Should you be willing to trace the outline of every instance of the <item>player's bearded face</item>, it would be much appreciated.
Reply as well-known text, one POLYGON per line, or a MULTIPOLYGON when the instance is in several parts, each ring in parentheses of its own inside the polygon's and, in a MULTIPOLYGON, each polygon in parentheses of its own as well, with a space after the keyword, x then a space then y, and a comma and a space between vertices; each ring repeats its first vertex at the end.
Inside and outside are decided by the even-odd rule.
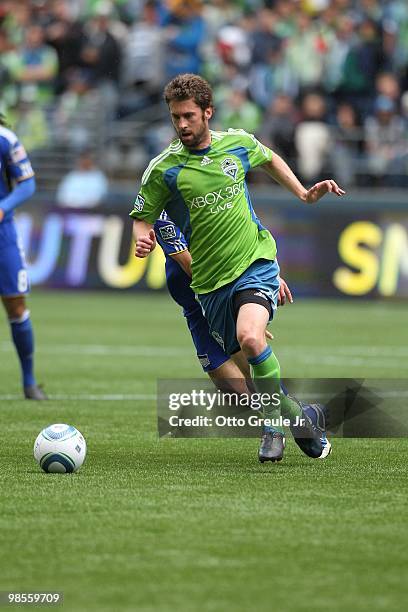
POLYGON ((209 145, 211 140, 208 122, 212 114, 212 109, 203 110, 192 100, 174 101, 170 102, 170 111, 174 127, 179 137, 184 145, 189 148, 194 149, 204 148, 209 145))

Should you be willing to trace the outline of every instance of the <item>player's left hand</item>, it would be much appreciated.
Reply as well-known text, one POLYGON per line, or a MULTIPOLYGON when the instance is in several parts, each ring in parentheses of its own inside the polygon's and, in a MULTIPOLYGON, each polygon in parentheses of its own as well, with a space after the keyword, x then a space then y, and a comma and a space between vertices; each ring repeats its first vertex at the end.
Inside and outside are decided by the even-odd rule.
POLYGON ((335 181, 330 179, 323 181, 317 183, 308 190, 307 192, 305 201, 308 203, 315 203, 325 195, 328 193, 333 193, 337 195, 337 196, 341 196, 345 194, 345 191, 339 187, 335 181))
MULTIPOLYGON (((280 285, 278 297, 278 306, 282 306, 286 303, 286 299, 288 299, 290 303, 293 303, 293 298, 290 290, 287 284, 284 279, 280 277, 280 285)), ((269 330, 265 329, 265 335, 266 339, 273 340, 274 338, 273 334, 269 330)))
POLYGON ((288 299, 289 303, 293 303, 293 298, 290 290, 287 284, 281 276, 280 278, 280 285, 278 299, 278 306, 282 306, 286 303, 286 299, 288 299))
POLYGON ((5 214, 3 210, 3 209, 0 208, 0 224, 3 221, 5 214))

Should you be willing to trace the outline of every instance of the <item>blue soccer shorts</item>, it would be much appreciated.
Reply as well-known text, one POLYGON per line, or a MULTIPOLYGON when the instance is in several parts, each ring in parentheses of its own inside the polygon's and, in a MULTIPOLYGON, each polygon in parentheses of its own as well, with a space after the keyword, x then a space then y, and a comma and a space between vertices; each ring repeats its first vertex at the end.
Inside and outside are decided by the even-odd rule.
POLYGON ((213 338, 210 333, 208 324, 202 313, 201 307, 197 303, 197 308, 186 316, 186 320, 196 349, 198 359, 204 371, 207 372, 214 370, 219 367, 229 359, 229 356, 224 352, 219 344, 213 338))
POLYGON ((169 292, 172 297, 179 305, 183 307, 183 312, 195 346, 198 358, 204 371, 207 372, 214 370, 219 367, 229 359, 229 357, 212 337, 209 330, 208 324, 202 313, 201 305, 196 301, 194 293, 190 287, 191 278, 185 273, 178 263, 169 256, 166 259, 166 279, 169 292))
POLYGON ((277 307, 280 283, 279 266, 276 261, 261 259, 256 261, 238 278, 230 283, 221 287, 215 291, 197 296, 209 325, 211 335, 226 353, 230 355, 240 350, 236 334, 236 318, 234 310, 234 297, 237 292, 249 289, 259 290, 269 300, 271 307, 270 321, 277 307))

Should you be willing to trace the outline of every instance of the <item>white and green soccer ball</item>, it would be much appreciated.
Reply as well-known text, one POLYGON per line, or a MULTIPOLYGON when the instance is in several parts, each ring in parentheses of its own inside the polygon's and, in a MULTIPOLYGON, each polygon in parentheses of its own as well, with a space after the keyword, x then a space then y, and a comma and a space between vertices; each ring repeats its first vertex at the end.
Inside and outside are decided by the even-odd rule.
POLYGON ((71 473, 77 471, 82 465, 85 459, 87 449, 85 440, 82 434, 73 426, 65 424, 53 424, 42 430, 37 437, 34 446, 34 457, 44 471, 48 473, 71 473))

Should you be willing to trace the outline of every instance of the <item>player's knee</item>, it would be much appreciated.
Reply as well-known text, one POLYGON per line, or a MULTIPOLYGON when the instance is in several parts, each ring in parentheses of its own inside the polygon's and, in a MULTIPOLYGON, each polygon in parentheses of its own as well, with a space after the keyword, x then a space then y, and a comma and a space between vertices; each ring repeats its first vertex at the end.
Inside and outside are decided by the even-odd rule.
POLYGON ((21 321, 27 317, 28 310, 24 307, 17 307, 13 309, 8 313, 8 318, 12 321, 17 321, 17 322, 21 321))
POLYGON ((4 298, 3 301, 7 313, 8 319, 13 320, 17 320, 23 317, 26 311, 26 306, 24 300, 15 298, 11 299, 4 298))
POLYGON ((245 355, 250 357, 254 357, 260 354, 265 347, 265 338, 256 333, 252 330, 243 330, 238 333, 238 341, 245 355))

